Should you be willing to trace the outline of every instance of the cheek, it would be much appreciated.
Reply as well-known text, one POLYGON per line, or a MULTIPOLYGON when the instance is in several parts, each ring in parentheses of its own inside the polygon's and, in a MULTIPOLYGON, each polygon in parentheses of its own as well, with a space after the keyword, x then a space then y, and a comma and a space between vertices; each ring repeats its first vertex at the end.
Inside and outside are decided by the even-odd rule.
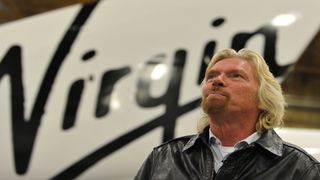
POLYGON ((208 94, 210 90, 210 86, 206 85, 203 85, 201 90, 202 94, 203 98, 204 97, 208 96, 208 94))
POLYGON ((245 100, 258 99, 256 98, 257 96, 257 90, 251 87, 238 87, 240 88, 235 88, 234 90, 234 94, 238 95, 240 97, 237 97, 245 100))
POLYGON ((251 89, 243 92, 245 100, 246 101, 253 102, 253 103, 257 102, 258 98, 257 100, 257 93, 259 93, 255 91, 251 89))

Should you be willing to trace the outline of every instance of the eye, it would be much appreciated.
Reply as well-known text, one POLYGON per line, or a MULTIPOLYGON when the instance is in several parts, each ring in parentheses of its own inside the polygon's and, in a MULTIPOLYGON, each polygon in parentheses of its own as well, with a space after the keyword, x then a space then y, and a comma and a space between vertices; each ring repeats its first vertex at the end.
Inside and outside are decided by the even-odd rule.
POLYGON ((217 75, 217 73, 209 73, 206 78, 206 82, 208 82, 209 80, 209 82, 213 80, 217 75))
POLYGON ((240 73, 232 73, 231 76, 231 78, 243 78, 243 75, 240 73))
POLYGON ((208 75, 205 81, 206 83, 207 81, 207 83, 212 81, 213 77, 212 75, 208 75))
POLYGON ((212 79, 213 77, 212 73, 211 75, 210 73, 207 77, 207 81, 208 79, 212 79))

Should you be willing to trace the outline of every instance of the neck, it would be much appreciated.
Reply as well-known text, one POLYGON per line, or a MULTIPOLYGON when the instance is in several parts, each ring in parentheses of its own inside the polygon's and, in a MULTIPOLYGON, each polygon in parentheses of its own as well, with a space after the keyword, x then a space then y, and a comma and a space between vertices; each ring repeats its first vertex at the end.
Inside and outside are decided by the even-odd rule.
POLYGON ((221 117, 217 116, 211 116, 210 119, 210 129, 215 136, 220 140, 223 146, 233 146, 238 142, 246 138, 252 134, 256 131, 256 126, 257 116, 250 116, 246 115, 244 119, 240 116, 235 116, 234 114, 230 116, 232 117, 225 116, 221 117))

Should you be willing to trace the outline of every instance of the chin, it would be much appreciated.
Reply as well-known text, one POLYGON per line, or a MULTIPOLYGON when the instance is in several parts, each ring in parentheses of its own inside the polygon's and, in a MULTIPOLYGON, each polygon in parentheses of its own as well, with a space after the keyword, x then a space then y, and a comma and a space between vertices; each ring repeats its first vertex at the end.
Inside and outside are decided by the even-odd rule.
POLYGON ((212 113, 221 112, 221 111, 226 109, 226 107, 224 103, 201 103, 202 108, 205 113, 208 114, 212 113))

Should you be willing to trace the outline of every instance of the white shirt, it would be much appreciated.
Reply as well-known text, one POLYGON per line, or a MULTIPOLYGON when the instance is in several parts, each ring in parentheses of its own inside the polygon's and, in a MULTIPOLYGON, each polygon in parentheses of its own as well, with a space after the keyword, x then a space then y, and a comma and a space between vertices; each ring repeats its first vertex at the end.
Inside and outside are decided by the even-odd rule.
POLYGON ((222 146, 221 142, 209 129, 209 137, 210 147, 211 147, 213 151, 214 161, 214 166, 215 172, 219 172, 218 171, 223 164, 223 160, 230 154, 235 151, 243 148, 251 144, 259 139, 261 135, 260 134, 256 132, 252 134, 246 138, 236 143, 234 146, 230 147, 222 146))

